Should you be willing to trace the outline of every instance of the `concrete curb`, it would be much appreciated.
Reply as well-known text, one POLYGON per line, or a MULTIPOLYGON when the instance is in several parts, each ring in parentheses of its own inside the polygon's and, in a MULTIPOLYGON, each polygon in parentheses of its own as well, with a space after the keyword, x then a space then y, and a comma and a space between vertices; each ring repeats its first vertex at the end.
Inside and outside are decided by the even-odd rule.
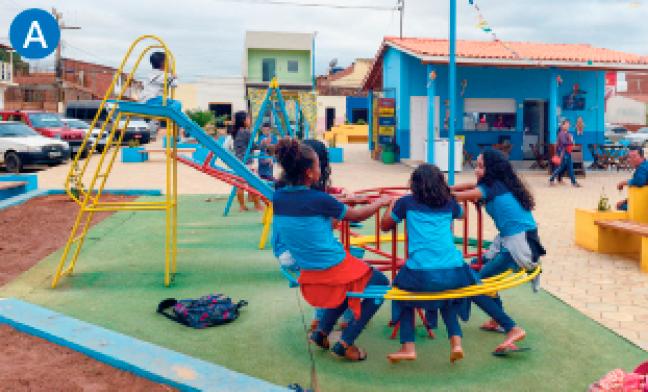
POLYGON ((122 370, 128 371, 152 381, 169 385, 184 391, 247 391, 274 392, 289 390, 259 379, 235 372, 220 366, 179 353, 112 331, 75 319, 17 299, 0 299, 0 323, 7 324, 21 331, 44 339, 79 352, 100 361, 122 370))
MULTIPOLYGON (((66 194, 66 191, 62 189, 36 189, 8 199, 4 200, 0 202, 0 210, 1 210, 24 203, 29 200, 35 197, 51 195, 59 195, 66 194)), ((114 190, 104 190, 102 194, 126 195, 131 196, 162 196, 162 190, 127 189, 116 189, 114 190)))

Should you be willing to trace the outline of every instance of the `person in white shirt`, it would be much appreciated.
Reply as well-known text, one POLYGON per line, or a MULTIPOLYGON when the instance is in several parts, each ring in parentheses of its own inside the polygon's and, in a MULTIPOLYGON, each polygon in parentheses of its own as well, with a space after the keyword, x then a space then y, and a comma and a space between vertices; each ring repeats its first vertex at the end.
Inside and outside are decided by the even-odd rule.
MULTIPOLYGON (((165 94, 165 76, 167 89, 178 87, 177 75, 165 75, 166 54, 163 52, 155 52, 150 56, 150 60, 153 70, 149 75, 139 99, 139 103, 145 103, 151 105, 164 105, 163 95, 165 94)), ((175 109, 181 112, 181 102, 167 98, 166 105, 175 109)), ((159 120, 152 120, 149 124, 150 133, 157 132, 159 125, 159 120)))

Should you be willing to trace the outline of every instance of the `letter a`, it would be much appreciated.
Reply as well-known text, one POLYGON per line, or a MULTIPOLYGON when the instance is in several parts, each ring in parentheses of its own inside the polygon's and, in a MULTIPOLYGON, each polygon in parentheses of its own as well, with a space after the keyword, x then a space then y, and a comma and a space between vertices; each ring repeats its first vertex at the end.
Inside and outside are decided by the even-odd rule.
POLYGON ((39 42, 45 50, 48 47, 43 35, 41 28, 38 21, 33 21, 30 28, 25 41, 23 48, 28 48, 31 42, 39 42), (36 37, 33 36, 34 30, 36 30, 36 37))

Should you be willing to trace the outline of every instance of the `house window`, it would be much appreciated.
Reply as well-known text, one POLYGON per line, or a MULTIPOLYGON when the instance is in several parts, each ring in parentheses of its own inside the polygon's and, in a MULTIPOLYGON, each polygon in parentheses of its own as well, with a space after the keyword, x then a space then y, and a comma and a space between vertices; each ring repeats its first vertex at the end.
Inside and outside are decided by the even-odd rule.
POLYGON ((287 71, 290 73, 298 73, 299 71, 298 61, 296 60, 289 60, 288 62, 287 71))
POLYGON ((269 82, 274 78, 276 77, 276 60, 274 59, 263 59, 262 62, 262 81, 265 82, 269 82))

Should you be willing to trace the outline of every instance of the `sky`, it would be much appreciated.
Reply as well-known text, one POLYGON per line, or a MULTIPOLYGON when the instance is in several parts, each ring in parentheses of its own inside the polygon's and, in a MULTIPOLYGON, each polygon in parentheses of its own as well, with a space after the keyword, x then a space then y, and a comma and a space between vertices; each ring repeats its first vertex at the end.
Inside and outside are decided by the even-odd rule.
MULTIPOLYGON (((141 35, 158 35, 176 56, 178 77, 183 81, 190 82, 201 76, 218 77, 241 76, 245 30, 317 33, 315 44, 316 74, 326 73, 330 60, 337 58, 340 66, 348 66, 357 58, 374 58, 385 35, 399 35, 400 14, 395 9, 398 0, 188 0, 181 1, 163 0, 63 0, 59 1, 25 0, 0 0, 0 43, 8 44, 9 26, 16 15, 26 8, 40 8, 50 11, 55 6, 67 25, 82 29, 62 31, 63 56, 115 67, 119 65, 132 42, 141 35), (366 7, 384 7, 379 9, 315 7, 273 4, 267 1, 278 1, 366 7)), ((501 41, 522 41, 556 43, 578 43, 648 55, 648 0, 474 0, 479 12, 466 0, 457 0, 457 39, 492 40, 491 36, 476 27, 480 12, 501 41)), ((448 38, 449 0, 405 0, 404 37, 423 37, 448 38)), ((53 67, 53 57, 38 62, 41 68, 53 67)))

